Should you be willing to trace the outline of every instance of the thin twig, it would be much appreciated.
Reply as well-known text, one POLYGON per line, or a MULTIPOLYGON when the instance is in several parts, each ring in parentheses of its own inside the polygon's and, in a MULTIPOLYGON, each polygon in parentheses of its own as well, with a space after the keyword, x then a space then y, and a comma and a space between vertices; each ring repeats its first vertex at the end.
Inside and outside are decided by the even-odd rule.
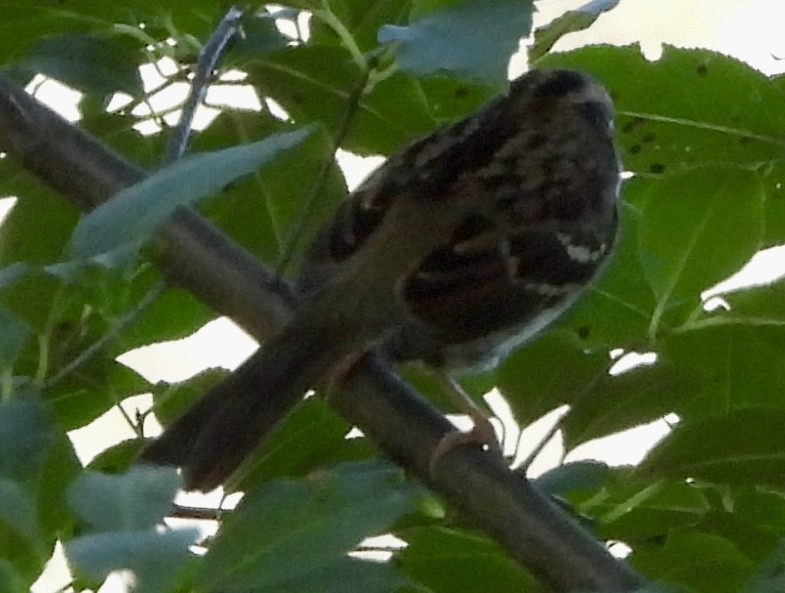
MULTIPOLYGON (((561 428, 563 422, 569 413, 569 410, 565 410, 553 423, 549 430, 543 436, 525 458, 519 463, 515 469, 516 472, 524 476, 528 473, 528 469, 545 447, 558 432, 561 428)), ((522 432, 518 439, 518 443, 516 450, 520 449, 524 437, 522 432)))
POLYGON ((199 520, 206 520, 217 521, 222 514, 227 512, 223 510, 214 508, 197 507, 180 505, 175 504, 172 510, 168 513, 167 517, 180 519, 199 520))
POLYGON ((194 77, 189 94, 185 102, 178 124, 174 127, 166 145, 162 164, 167 164, 178 160, 184 153, 191 133, 193 120, 196 110, 204 98, 208 87, 210 78, 229 41, 240 31, 240 21, 244 13, 240 7, 233 5, 228 10, 200 52, 194 77))
MULTIPOLYGON (((529 468, 533 462, 539 455, 551 439, 558 433, 571 410, 567 410, 559 416, 559 417, 531 451, 516 467, 515 472, 525 476, 529 468)), ((577 403, 587 395, 594 390, 598 383, 601 379, 608 376, 609 372, 615 361, 612 361, 601 369, 584 385, 580 391, 572 401, 573 405, 577 403)))
POLYGON ((158 282, 142 299, 136 306, 121 317, 115 326, 83 351, 74 359, 60 370, 44 384, 44 389, 49 389, 86 362, 124 331, 128 327, 133 324, 164 290, 167 285, 163 282, 158 282))
POLYGON ((347 100, 347 106, 342 118, 338 131, 333 139, 333 150, 331 158, 323 165, 315 182, 312 187, 305 204, 303 212, 286 236, 279 261, 276 267, 276 276, 282 277, 293 257, 296 245, 303 233, 306 225, 312 216, 316 206, 318 198, 325 186, 329 175, 336 165, 336 151, 341 145, 347 134, 352 121, 359 107, 360 101, 365 91, 372 70, 370 66, 364 73, 361 79, 352 91, 347 100))

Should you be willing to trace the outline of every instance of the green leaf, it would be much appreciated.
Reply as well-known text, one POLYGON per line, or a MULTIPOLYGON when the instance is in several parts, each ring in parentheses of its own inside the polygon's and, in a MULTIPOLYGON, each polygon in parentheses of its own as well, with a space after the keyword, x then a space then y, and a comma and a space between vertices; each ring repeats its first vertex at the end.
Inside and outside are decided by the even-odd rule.
POLYGON ((0 477, 0 556, 12 563, 17 573, 30 585, 36 577, 49 557, 54 545, 47 546, 41 536, 34 506, 21 484, 0 477))
POLYGON ((607 481, 598 497, 596 490, 587 492, 585 501, 577 505, 580 512, 596 517, 594 525, 597 536, 603 539, 624 541, 633 547, 664 537, 672 530, 692 526, 702 519, 711 508, 702 489, 693 484, 682 481, 658 481, 651 484, 632 479, 630 469, 614 469, 616 481, 607 481))
POLYGON ((122 2, 104 2, 93 0, 74 0, 66 5, 54 4, 47 0, 4 0, 0 5, 0 61, 6 62, 38 38, 55 33, 79 31, 117 35, 118 30, 124 34, 138 28, 140 23, 144 23, 146 33, 162 41, 175 35, 192 36, 198 39, 206 39, 215 23, 216 5, 208 0, 160 0, 152 4, 147 0, 126 0, 122 2))
POLYGON ((0 557, 0 593, 18 593, 22 591, 29 591, 33 581, 21 574, 19 565, 0 557))
POLYGON ((645 575, 660 575, 667 578, 668 582, 687 586, 689 591, 704 593, 737 593, 739 586, 752 567, 751 561, 735 546, 724 538, 694 530, 686 529, 675 531, 669 534, 664 545, 655 547, 651 546, 637 550, 630 559, 633 565, 645 575))
POLYGON ((168 591, 189 559, 189 547, 199 535, 197 529, 182 529, 163 532, 151 529, 138 531, 112 531, 81 536, 65 543, 65 552, 70 564, 75 571, 99 582, 103 580, 111 571, 125 569, 133 571, 136 578, 133 590, 139 593, 156 593, 168 591))
MULTIPOLYGON (((275 227, 267 202, 278 195, 264 185, 271 170, 277 171, 282 168, 282 162, 290 162, 298 156, 310 158, 312 146, 320 144, 320 140, 325 136, 324 129, 321 125, 297 146, 279 155, 274 161, 253 175, 246 176, 233 182, 222 191, 220 200, 207 200, 201 211, 231 238, 266 262, 276 262, 279 256, 282 229, 275 227)), ((287 124, 269 114, 249 111, 229 110, 223 112, 204 130, 193 138, 192 147, 193 152, 213 151, 229 145, 247 143, 287 129, 287 124)), ((321 154, 317 162, 306 161, 302 165, 307 173, 302 176, 311 181, 311 170, 325 163, 321 154)), ((299 186, 300 174, 293 184, 299 186)), ((297 171, 301 170, 299 161, 297 171)))
POLYGON ((766 485, 782 489, 785 485, 785 420, 785 409, 759 407, 737 410, 693 421, 684 421, 678 424, 670 434, 651 450, 636 471, 636 475, 644 479, 661 478, 699 479, 722 484, 753 485, 766 485))
POLYGON ((38 475, 46 458, 47 450, 51 445, 55 436, 55 428, 46 410, 39 400, 31 394, 20 394, 0 405, 0 476, 19 481, 34 480, 38 475))
POLYGON ((134 467, 124 475, 111 476, 92 472, 86 472, 72 484, 68 491, 68 503, 75 514, 83 521, 91 525, 93 530, 108 532, 116 530, 142 530, 152 527, 161 521, 171 509, 173 498, 181 482, 173 468, 134 467))
POLYGON ((54 545, 55 538, 63 533, 71 522, 71 518, 66 509, 64 492, 67 486, 81 468, 70 441, 66 435, 53 424, 49 412, 35 395, 20 390, 15 396, 0 406, 0 476, 10 484, 16 484, 24 488, 26 503, 34 509, 36 524, 41 533, 37 545, 42 549, 54 545))
POLYGON ((216 317, 216 313, 189 292, 176 287, 169 287, 165 292, 155 299, 153 303, 142 312, 138 319, 119 337, 117 349, 124 352, 139 347, 161 342, 185 338, 216 317))
MULTIPOLYGON (((151 384, 140 375, 128 367, 116 361, 113 354, 105 350, 96 353, 80 366, 78 370, 67 375, 45 391, 43 395, 50 405, 59 425, 68 430, 83 427, 128 396, 140 394, 150 390, 151 384)), ((67 336, 61 336, 63 340, 68 340, 67 336)), ((70 332, 79 328, 69 328, 70 332)), ((82 352, 81 348, 74 351, 82 352)))
POLYGON ((276 20, 263 14, 257 14, 250 18, 244 19, 242 26, 242 35, 231 44, 222 61, 226 65, 241 67, 249 61, 268 53, 282 48, 287 45, 287 38, 277 29, 276 20))
POLYGON ((442 123, 448 123, 464 117, 478 110, 481 106, 492 98, 494 94, 488 87, 462 79, 443 76, 433 76, 417 80, 430 110, 437 122, 442 123))
POLYGON ((183 381, 172 383, 159 382, 154 388, 153 392, 154 402, 154 411, 158 420, 165 426, 177 419, 210 388, 230 374, 226 369, 218 368, 208 368, 183 381))
POLYGON ((597 489, 606 482, 610 472, 609 466, 603 462, 587 460, 588 461, 571 462, 565 463, 545 472, 536 478, 535 483, 540 490, 551 496, 562 496, 577 490, 584 490, 597 489))
MULTIPOLYGON (((255 180, 257 184, 255 198, 249 199, 246 208, 251 206, 264 211, 269 217, 272 228, 267 238, 276 240, 276 252, 266 254, 268 261, 279 261, 284 246, 290 248, 291 265, 289 270, 298 269, 301 262, 300 254, 304 251, 316 232, 333 213, 338 205, 347 195, 347 188, 342 172, 334 163, 325 177, 324 168, 333 161, 335 147, 324 128, 320 128, 296 147, 284 154, 259 174, 255 180), (292 237, 293 228, 301 232, 298 237, 292 237), (292 175, 292 171, 297 171, 297 175, 292 175)), ((246 221, 239 220, 244 211, 236 207, 236 201, 214 204, 215 210, 222 209, 213 219, 227 228, 233 228, 233 235, 245 245, 256 245, 261 239, 252 237, 260 231, 250 214, 246 213, 246 221)))
POLYGON ((379 533, 395 519, 413 510, 417 490, 413 485, 403 481, 399 472, 384 464, 375 462, 342 466, 330 472, 321 472, 302 480, 282 480, 270 482, 249 493, 225 523, 206 556, 198 577, 198 584, 208 591, 242 591, 272 588, 291 591, 290 584, 298 581, 312 571, 324 569, 344 560, 345 553, 367 536, 379 533))
POLYGON ((60 258, 79 214, 75 206, 30 176, 22 173, 10 158, 0 160, 0 195, 18 195, 18 200, 4 221, 0 235, 0 265, 6 265, 22 261, 32 264, 47 264, 60 258))
POLYGON ((564 319, 556 323, 557 327, 570 330, 587 348, 600 347, 610 350, 615 347, 628 348, 637 344, 646 343, 651 319, 656 303, 653 293, 646 279, 638 254, 638 228, 640 217, 640 210, 628 201, 640 193, 641 181, 634 178, 623 185, 624 200, 619 207, 620 221, 619 236, 606 269, 597 281, 566 315, 564 319))
POLYGON ((762 171, 763 182, 766 194, 766 234, 764 243, 765 247, 775 246, 785 244, 785 182, 785 162, 780 161, 772 163, 762 171))
POLYGON ((634 427, 663 417, 700 393, 701 384, 693 379, 689 374, 675 365, 659 362, 651 366, 641 366, 617 375, 609 375, 598 381, 573 404, 569 413, 562 422, 562 426, 565 448, 569 450, 584 442, 634 427))
POLYGON ((743 593, 783 593, 785 590, 785 571, 782 566, 785 566, 785 542, 782 542, 765 560, 756 570, 744 584, 740 591, 743 593))
POLYGON ((21 485, 10 480, 0 478, 0 520, 3 530, 12 530, 25 545, 35 550, 38 546, 40 535, 35 509, 21 485))
POLYGON ((534 30, 534 42, 529 49, 528 56, 530 63, 534 63, 552 49, 556 42, 569 33, 585 30, 591 26, 602 13, 615 8, 619 0, 607 0, 602 2, 592 2, 575 10, 569 10, 546 25, 534 30))
MULTIPOLYGON (((330 11, 344 26, 361 52, 367 52, 378 51, 379 45, 377 35, 379 29, 383 24, 405 22, 412 4, 411 0, 341 0, 340 2, 334 1, 328 4, 313 2, 315 8, 330 11)), ((341 45, 342 41, 328 21, 320 16, 321 10, 317 10, 310 22, 310 43, 314 45, 341 45)))
POLYGON ((82 465, 67 434, 60 429, 55 431, 55 436, 48 450, 39 472, 37 481, 32 489, 38 515, 39 524, 43 535, 47 540, 47 544, 54 545, 55 540, 72 531, 74 523, 74 519, 68 508, 66 498, 66 492, 69 485, 82 472, 82 465))
POLYGON ((699 303, 701 292, 734 273, 761 247, 764 229, 764 199, 759 176, 751 171, 726 167, 706 167, 672 174, 651 183, 644 196, 642 213, 638 234, 638 250, 640 261, 650 285, 657 296, 659 309, 684 302, 699 303))
POLYGON ((761 561, 776 548, 781 539, 781 534, 776 533, 768 527, 747 522, 744 517, 732 510, 724 509, 713 509, 702 517, 694 526, 703 532, 723 537, 734 544, 746 555, 756 561, 761 561))
POLYGON ((759 487, 738 488, 733 505, 733 510, 736 515, 748 523, 767 529, 773 530, 779 533, 785 532, 785 498, 778 492, 759 487))
POLYGON ((627 170, 647 175, 678 171, 713 164, 727 166, 735 164, 752 168, 781 160, 785 151, 785 144, 782 139, 785 128, 785 100, 781 91, 760 71, 739 60, 706 49, 681 49, 665 46, 660 60, 652 61, 645 59, 636 45, 624 48, 607 46, 588 46, 568 53, 552 53, 540 60, 537 66, 575 68, 594 75, 608 87, 616 105, 617 140, 622 150, 622 160, 627 170))
MULTIPOLYGON (((410 591, 416 590, 413 583, 403 575, 393 563, 381 563, 377 561, 368 561, 347 557, 338 560, 329 565, 306 573, 287 582, 286 590, 301 593, 390 593, 401 590, 410 591)), ((254 587, 254 593, 277 593, 282 590, 274 585, 269 587, 265 586, 260 588, 254 587)))
POLYGON ((86 468, 94 472, 98 472, 104 474, 118 474, 128 470, 130 466, 135 459, 145 443, 145 439, 134 438, 121 441, 104 450, 91 460, 86 468))
POLYGON ((520 40, 530 34, 532 7, 530 2, 503 0, 465 0, 429 14, 407 26, 384 25, 379 31, 378 38, 381 43, 397 43, 396 52, 398 61, 403 69, 418 74, 429 74, 444 71, 455 72, 465 77, 482 80, 498 86, 506 81, 507 65, 512 54, 517 51, 520 40))
POLYGON ((370 154, 386 154, 431 131, 437 126, 428 97, 424 96, 421 82, 401 73, 397 74, 376 83, 362 100, 363 108, 353 121, 345 142, 346 149, 361 155, 370 154))
POLYGON ((32 332, 32 330, 28 324, 16 316, 4 307, 0 307, 0 327, 2 327, 2 332, 0 332, 0 369, 7 370, 11 368, 13 364, 28 342, 32 332))
MULTIPOLYGON (((29 330, 42 334, 50 329, 49 325, 53 321, 52 316, 53 305, 61 292, 62 284, 58 279, 37 266, 26 266, 24 273, 13 280, 6 283, 0 289, 0 302, 10 313, 29 326, 29 330)), ((21 325, 17 329, 22 330, 21 325)))
POLYGON ((593 384, 607 374, 611 364, 608 352, 586 352, 575 337, 555 330, 518 349, 503 362, 497 371, 497 385, 513 410, 515 419, 526 425, 558 406, 572 402, 582 397, 593 384))
POLYGON ((230 148, 207 154, 193 155, 166 167, 140 182, 120 192, 111 199, 94 209, 79 222, 72 236, 72 250, 78 257, 88 257, 118 248, 126 244, 144 240, 179 206, 191 204, 202 198, 217 192, 233 180, 253 172, 276 157, 278 153, 297 145, 311 133, 312 128, 303 128, 292 132, 273 135, 254 143, 230 148))
POLYGON ((0 479, 0 517, 5 527, 12 529, 29 544, 35 544, 39 538, 38 525, 36 518, 35 509, 31 504, 23 488, 17 483, 7 479, 0 479))
POLYGON ((356 107, 351 101, 365 77, 347 51, 341 47, 321 46, 299 46, 272 53, 248 65, 249 82, 282 106, 293 120, 300 123, 318 122, 326 127, 332 139, 343 130, 348 108, 351 117, 341 147, 361 155, 387 153, 434 127, 434 119, 419 85, 409 77, 401 73, 379 82, 358 98, 356 107))
POLYGON ((374 452, 367 440, 359 438, 346 439, 350 426, 319 397, 312 397, 301 403, 274 430, 264 444, 227 486, 229 490, 250 491, 263 481, 284 477, 299 477, 340 462, 372 457, 374 452))
POLYGON ((67 32, 39 38, 18 65, 59 80, 80 91, 104 95, 119 91, 138 97, 142 95, 142 82, 138 68, 142 54, 140 45, 136 40, 131 44, 129 38, 112 37, 74 32, 67 32))
POLYGON ((769 326, 773 328, 785 326, 785 279, 781 279, 771 284, 750 287, 722 295, 723 299, 730 305, 730 311, 721 311, 716 314, 716 318, 726 319, 730 322, 769 326))
POLYGON ((760 406, 785 408, 785 394, 781 388, 785 379, 785 327, 768 327, 752 324, 748 325, 722 325, 705 327, 672 335, 663 340, 661 348, 662 358, 683 371, 699 378, 702 383, 700 396, 692 402, 684 401, 679 411, 685 417, 703 416, 736 408, 760 406))
POLYGON ((70 520, 62 505, 63 489, 76 470, 73 452, 67 437, 56 429, 41 402, 31 393, 19 394, 0 405, 0 556, 12 562, 16 575, 24 578, 29 586, 40 574, 53 551, 56 537, 67 531, 70 520), (59 465, 55 469, 52 465, 53 461, 59 465))
POLYGON ((434 592, 469 593, 480 591, 492 591, 496 593, 511 593, 524 591, 533 593, 545 591, 544 587, 501 550, 497 544, 479 535, 462 531, 433 527, 408 531, 404 534, 408 543, 407 547, 396 554, 396 559, 405 572, 434 592))

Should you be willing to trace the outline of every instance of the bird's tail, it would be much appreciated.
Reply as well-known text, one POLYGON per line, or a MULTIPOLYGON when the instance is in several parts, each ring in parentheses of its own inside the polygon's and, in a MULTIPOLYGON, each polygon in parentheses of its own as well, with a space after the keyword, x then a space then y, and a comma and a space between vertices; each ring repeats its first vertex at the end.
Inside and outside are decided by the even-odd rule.
POLYGON ((253 451, 276 424, 284 418, 308 389, 351 352, 338 344, 328 331, 304 320, 296 320, 272 338, 230 375, 216 385, 184 414, 167 428, 162 435, 141 453, 139 462, 182 467, 185 489, 208 491, 223 483, 253 451))

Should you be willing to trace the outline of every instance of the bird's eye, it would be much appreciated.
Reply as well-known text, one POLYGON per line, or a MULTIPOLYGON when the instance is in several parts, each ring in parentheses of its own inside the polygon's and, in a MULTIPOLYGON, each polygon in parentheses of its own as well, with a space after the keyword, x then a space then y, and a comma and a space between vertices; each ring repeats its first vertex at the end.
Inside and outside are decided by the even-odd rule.
POLYGON ((593 125, 600 129, 607 130, 612 127, 612 117, 609 109, 607 105, 599 101, 586 101, 575 105, 576 109, 593 125))

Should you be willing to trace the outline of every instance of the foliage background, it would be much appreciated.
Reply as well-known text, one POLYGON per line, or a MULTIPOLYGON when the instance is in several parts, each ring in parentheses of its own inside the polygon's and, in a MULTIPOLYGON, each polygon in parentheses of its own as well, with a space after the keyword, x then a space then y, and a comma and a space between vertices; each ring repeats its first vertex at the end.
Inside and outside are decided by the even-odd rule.
MULTIPOLYGON (((646 61, 637 47, 594 46, 562 54, 549 52, 552 39, 590 24, 597 15, 568 13, 536 34, 528 53, 533 66, 569 66, 592 73, 610 89, 617 106, 617 141, 631 178, 624 185, 622 238, 606 275, 556 329, 512 355, 493 375, 472 378, 470 388, 498 386, 523 426, 565 403, 571 407, 560 426, 566 448, 674 413, 680 418, 673 431, 636 467, 609 468, 599 463, 565 464, 537 479, 543 489, 565 498, 596 536, 630 546, 629 561, 647 577, 684 591, 783 591, 785 504, 784 283, 778 282, 725 295, 726 306, 707 311, 701 293, 732 274, 761 249, 785 243, 785 195, 782 188, 785 99, 782 78, 766 76, 733 59, 710 51, 666 48, 660 60, 646 61), (618 374, 607 373, 621 352, 656 353, 656 362, 618 374)), ((82 468, 65 433, 85 425, 128 396, 153 391, 156 417, 170 420, 221 374, 216 370, 176 385, 152 384, 114 359, 130 348, 186 336, 215 315, 190 295, 172 288, 157 296, 158 272, 118 243, 104 258, 77 257, 70 243, 79 212, 6 159, 0 162, 0 193, 20 197, 0 233, 0 582, 0 590, 23 591, 36 580, 58 541, 64 542, 77 590, 98 586, 112 569, 132 568, 138 590, 330 590, 539 591, 535 579, 398 472, 379 462, 364 439, 345 441, 346 424, 314 397, 295 411, 235 487, 250 492, 202 558, 187 554, 193 531, 156 529, 168 510, 178 482, 164 471, 123 474, 141 441, 123 441, 82 468), (367 536, 392 532, 409 544, 384 565, 345 555, 367 536), (87 359, 80 358, 90 345, 113 331, 131 310, 139 319, 87 359), (146 294, 153 304, 136 311, 146 294), (75 359, 83 364, 63 375, 75 359)), ((385 154, 442 123, 464 116, 503 87, 506 60, 527 28, 531 6, 506 0, 424 1, 300 0, 246 21, 244 40, 231 46, 218 73, 239 68, 261 97, 273 98, 289 115, 228 108, 193 139, 191 152, 223 149, 314 124, 315 130, 288 151, 277 147, 263 169, 233 181, 219 196, 199 202, 203 212, 266 262, 276 262, 290 242, 291 229, 304 227, 294 252, 347 190, 344 177, 329 165, 338 146, 361 155, 385 154), (311 15, 308 39, 280 33, 276 20, 296 20, 304 11, 311 15), (319 189, 313 215, 301 222, 315 187, 319 189)), ((160 164, 166 133, 140 135, 133 126, 162 116, 133 113, 154 94, 141 83, 137 67, 167 56, 178 66, 164 84, 185 80, 220 14, 212 2, 99 2, 79 0, 53 5, 47 1, 0 4, 0 63, 22 84, 41 72, 82 91, 80 125, 126 156, 152 170, 160 164), (119 91, 131 98, 127 105, 107 112, 108 101, 119 91)), ((406 375, 426 392, 434 391, 413 372, 406 375)), ((127 418, 141 436, 143 418, 127 418)))

